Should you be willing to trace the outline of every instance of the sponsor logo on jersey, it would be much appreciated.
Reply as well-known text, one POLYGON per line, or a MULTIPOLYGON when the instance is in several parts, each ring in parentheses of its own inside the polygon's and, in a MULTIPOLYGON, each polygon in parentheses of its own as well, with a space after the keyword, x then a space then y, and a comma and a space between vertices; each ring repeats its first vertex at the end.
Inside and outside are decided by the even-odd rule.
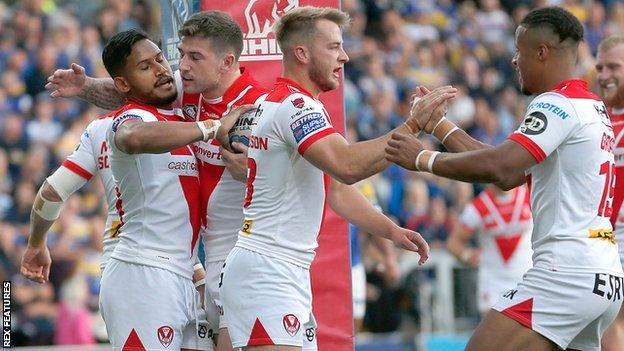
POLYGON ((301 97, 300 97, 291 101, 294 107, 298 108, 299 109, 303 108, 305 103, 303 98, 301 97))
POLYGON ((251 233, 253 222, 253 220, 248 219, 244 219, 241 231, 245 236, 249 236, 251 233))
POLYGON ((166 348, 170 345, 173 340, 174 336, 174 330, 172 327, 168 326, 161 326, 157 331, 158 338, 161 344, 166 348))
POLYGON ((536 111, 526 116, 521 126, 520 127, 520 131, 525 134, 530 135, 536 135, 540 134, 546 130, 548 123, 546 116, 541 112, 536 111))
POLYGON ((196 157, 202 162, 215 165, 219 165, 223 166, 224 164, 221 158, 221 153, 218 146, 214 145, 201 141, 191 145, 192 150, 194 151, 196 157))
POLYGON ((126 121, 131 119, 135 119, 142 120, 142 119, 139 115, 131 114, 124 114, 120 116, 116 118, 115 118, 112 124, 112 132, 116 132, 119 126, 126 121))
POLYGON ((183 112, 186 117, 192 120, 196 120, 197 114, 197 106, 193 104, 186 104, 182 109, 183 112))
POLYGON ((186 176, 198 176, 198 168, 196 159, 194 157, 186 156, 171 156, 170 160, 167 164, 167 169, 179 175, 186 176))
POLYGON ((317 112, 313 112, 303 116, 292 123, 290 126, 296 141, 298 143, 309 135, 327 126, 326 120, 321 113, 317 112))
POLYGON ((605 298, 608 300, 614 301, 621 300, 624 295, 624 278, 605 273, 596 273, 595 276, 594 286, 592 292, 597 295, 605 298))
POLYGON ((208 333, 208 329, 206 325, 200 324, 198 330, 198 337, 202 339, 206 338, 206 337, 208 333))
POLYGON ((307 340, 310 342, 311 342, 314 340, 315 336, 315 328, 307 328, 305 331, 305 335, 307 340))
POLYGON ((240 61, 279 60, 282 58, 282 53, 275 38, 272 28, 275 22, 288 11, 299 6, 299 0, 249 0, 246 6, 241 2, 245 7, 241 10, 233 10, 232 13, 238 14, 242 13, 245 18, 234 18, 240 23, 244 23, 243 50, 241 54, 240 61))
POLYGON ((283 325, 287 333, 292 337, 296 335, 300 328, 300 323, 297 317, 293 314, 288 314, 283 317, 283 325))
POLYGON ((527 110, 538 109, 545 110, 553 113, 562 119, 567 119, 570 115, 561 108, 558 106, 554 104, 546 102, 534 102, 529 105, 527 110))
POLYGON ((613 244, 615 244, 615 237, 612 229, 589 229, 589 238, 596 238, 598 239, 607 241, 613 244))

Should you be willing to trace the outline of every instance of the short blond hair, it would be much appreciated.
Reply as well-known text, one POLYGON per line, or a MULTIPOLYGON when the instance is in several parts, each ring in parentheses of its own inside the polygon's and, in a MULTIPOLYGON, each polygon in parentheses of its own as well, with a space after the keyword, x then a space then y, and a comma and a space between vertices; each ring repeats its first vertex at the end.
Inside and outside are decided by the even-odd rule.
POLYGON ((598 52, 604 52, 609 50, 620 44, 624 44, 624 36, 620 35, 613 35, 609 37, 608 37, 601 41, 599 45, 598 46, 598 52))
POLYGON ((293 39, 306 39, 312 37, 316 28, 315 25, 318 20, 328 20, 338 25, 342 30, 350 24, 350 18, 348 14, 340 10, 329 7, 324 7, 304 6, 289 11, 275 23, 273 28, 276 36, 277 41, 283 53, 293 46, 293 39))

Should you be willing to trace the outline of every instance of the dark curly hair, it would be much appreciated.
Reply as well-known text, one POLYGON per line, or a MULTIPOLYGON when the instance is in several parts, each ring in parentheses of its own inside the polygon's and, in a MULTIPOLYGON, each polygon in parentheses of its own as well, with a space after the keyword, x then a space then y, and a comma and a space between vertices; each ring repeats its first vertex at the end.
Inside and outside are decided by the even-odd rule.
POLYGON ((582 25, 576 17, 568 11, 560 7, 546 7, 534 10, 527 14, 521 22, 520 25, 528 29, 534 28, 545 27, 550 28, 559 38, 560 42, 570 39, 576 43, 583 41, 584 37, 584 30, 582 25))

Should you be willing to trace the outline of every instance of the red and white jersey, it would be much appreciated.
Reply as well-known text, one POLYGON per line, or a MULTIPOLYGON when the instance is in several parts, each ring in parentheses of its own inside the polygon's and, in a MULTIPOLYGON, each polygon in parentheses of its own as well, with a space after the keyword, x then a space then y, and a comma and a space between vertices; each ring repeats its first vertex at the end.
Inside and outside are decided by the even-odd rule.
POLYGON ((174 114, 172 110, 165 110, 133 102, 129 102, 115 113, 115 117, 108 133, 108 140, 110 148, 110 163, 117 187, 116 191, 117 199, 116 206, 122 225, 119 236, 119 241, 111 257, 122 261, 163 268, 191 279, 193 270, 195 248, 198 239, 201 222, 200 189, 196 158, 190 146, 185 146, 162 154, 127 154, 117 148, 114 142, 115 133, 124 122, 131 120, 140 120, 144 122, 169 121, 181 121, 181 116, 174 114))
POLYGON ((305 268, 309 267, 315 255, 315 249, 318 245, 317 238, 323 216, 329 177, 305 159, 302 155, 313 143, 326 136, 336 132, 321 102, 313 98, 311 94, 292 81, 279 77, 274 87, 260 107, 256 118, 257 124, 251 133, 248 154, 248 175, 244 211, 245 219, 236 246, 287 261, 305 268))
MULTIPOLYGON (((610 116, 615 138, 614 147, 614 154, 616 173, 615 193, 613 201, 613 212, 611 218, 612 225, 614 225, 616 230, 618 230, 617 226, 615 226, 618 215, 622 218, 621 208, 622 203, 624 200, 624 109, 615 110, 615 109, 609 108, 609 114, 610 116)), ((624 221, 623 217, 620 221, 624 221)))
POLYGON ((70 170, 88 181, 95 175, 99 175, 103 183, 108 211, 103 238, 103 252, 100 264, 101 270, 103 270, 117 242, 120 224, 115 205, 116 198, 115 193, 115 185, 110 167, 109 154, 109 149, 106 136, 107 131, 113 120, 113 114, 109 114, 101 117, 91 122, 87 127, 83 133, 78 148, 72 152, 62 164, 62 166, 70 170))
POLYGON ((610 221, 615 178, 615 170, 613 152, 614 134, 605 105, 599 98, 588 90, 586 82, 579 80, 569 80, 563 82, 552 91, 541 94, 529 104, 525 118, 518 130, 509 137, 522 145, 539 163, 527 170, 527 180, 531 194, 531 207, 534 218, 533 240, 534 266, 551 270, 582 272, 608 272, 622 277, 622 271, 610 221))
POLYGON ((525 185, 513 189, 509 193, 497 195, 492 189, 487 189, 474 199, 472 203, 466 206, 460 217, 460 223, 471 232, 477 232, 480 245, 482 251, 479 272, 479 276, 483 275, 488 280, 504 280, 513 283, 519 282, 524 274, 532 265, 531 233, 533 226, 530 205, 530 196, 525 185))
MULTIPOLYGON (((243 221, 243 210, 242 206, 245 192, 245 183, 235 180, 226 168, 219 149, 220 143, 214 139, 208 142, 201 141, 194 144, 193 148, 198 161, 201 190, 201 202, 207 215, 206 224, 201 230, 207 262, 211 262, 224 260, 229 252, 235 246, 238 231, 243 221)), ((228 113, 234 108, 246 104, 258 104, 266 95, 269 91, 252 77, 248 70, 241 68, 241 75, 226 91, 222 97, 211 100, 204 99, 198 94, 183 94, 181 104, 185 119, 194 120, 219 119, 228 113)))

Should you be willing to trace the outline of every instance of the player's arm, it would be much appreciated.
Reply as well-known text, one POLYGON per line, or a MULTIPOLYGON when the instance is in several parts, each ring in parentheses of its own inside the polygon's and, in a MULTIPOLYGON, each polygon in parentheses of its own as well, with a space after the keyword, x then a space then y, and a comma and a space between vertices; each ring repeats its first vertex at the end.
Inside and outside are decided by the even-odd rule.
POLYGON ((62 166, 45 181, 37 194, 31 211, 30 220, 30 224, 27 247, 22 257, 20 271, 28 279, 41 283, 48 281, 51 262, 49 251, 47 245, 47 232, 59 216, 62 206, 69 196, 82 187, 88 181, 84 177, 77 174, 62 166))
POLYGON ((49 77, 45 88, 51 91, 51 97, 62 97, 66 98, 77 97, 81 98, 103 109, 112 110, 119 108, 125 104, 126 98, 115 87, 112 78, 95 78, 86 76, 84 68, 76 63, 72 63, 70 69, 58 69, 49 77))
POLYGON ((212 120, 198 121, 194 123, 170 121, 145 122, 140 114, 146 113, 135 110, 130 110, 115 119, 112 127, 114 138, 115 147, 127 154, 148 153, 164 153, 200 140, 207 141, 214 138, 221 140, 227 140, 227 133, 240 115, 254 107, 250 105, 243 105, 234 109, 220 120, 212 120))
POLYGON ((524 183, 525 178, 517 176, 538 162, 533 155, 522 146, 514 141, 509 140, 496 147, 458 153, 439 153, 426 150, 418 139, 395 133, 390 140, 386 149, 386 155, 387 159, 398 164, 407 169, 429 172, 442 177, 468 182, 487 183, 494 183, 502 189, 508 190, 524 183))
POLYGON ((332 179, 330 183, 330 188, 328 194, 328 203, 335 212, 361 230, 393 241, 395 245, 407 250, 418 252, 420 256, 419 264, 424 264, 428 257, 429 253, 429 249, 428 245, 422 237, 416 232, 402 228, 397 225, 391 220, 380 212, 354 187, 332 179))
POLYGON ((469 242, 473 234, 473 231, 464 225, 458 224, 452 230, 446 243, 447 250, 452 254, 460 261, 473 267, 477 267, 479 262, 479 251, 470 247, 469 242))
MULTIPOLYGON (((311 145, 303 155, 307 160, 333 177, 346 184, 352 184, 380 172, 389 166, 390 162, 385 159, 384 150, 385 146, 390 139, 393 133, 402 133, 411 138, 416 138, 411 134, 418 132, 416 124, 404 124, 387 134, 376 139, 350 144, 340 135, 336 133, 327 136, 311 145)), ((430 114, 443 103, 454 96, 456 90, 451 87, 443 87, 435 90, 428 95, 422 98, 424 108, 417 113, 430 114)))

